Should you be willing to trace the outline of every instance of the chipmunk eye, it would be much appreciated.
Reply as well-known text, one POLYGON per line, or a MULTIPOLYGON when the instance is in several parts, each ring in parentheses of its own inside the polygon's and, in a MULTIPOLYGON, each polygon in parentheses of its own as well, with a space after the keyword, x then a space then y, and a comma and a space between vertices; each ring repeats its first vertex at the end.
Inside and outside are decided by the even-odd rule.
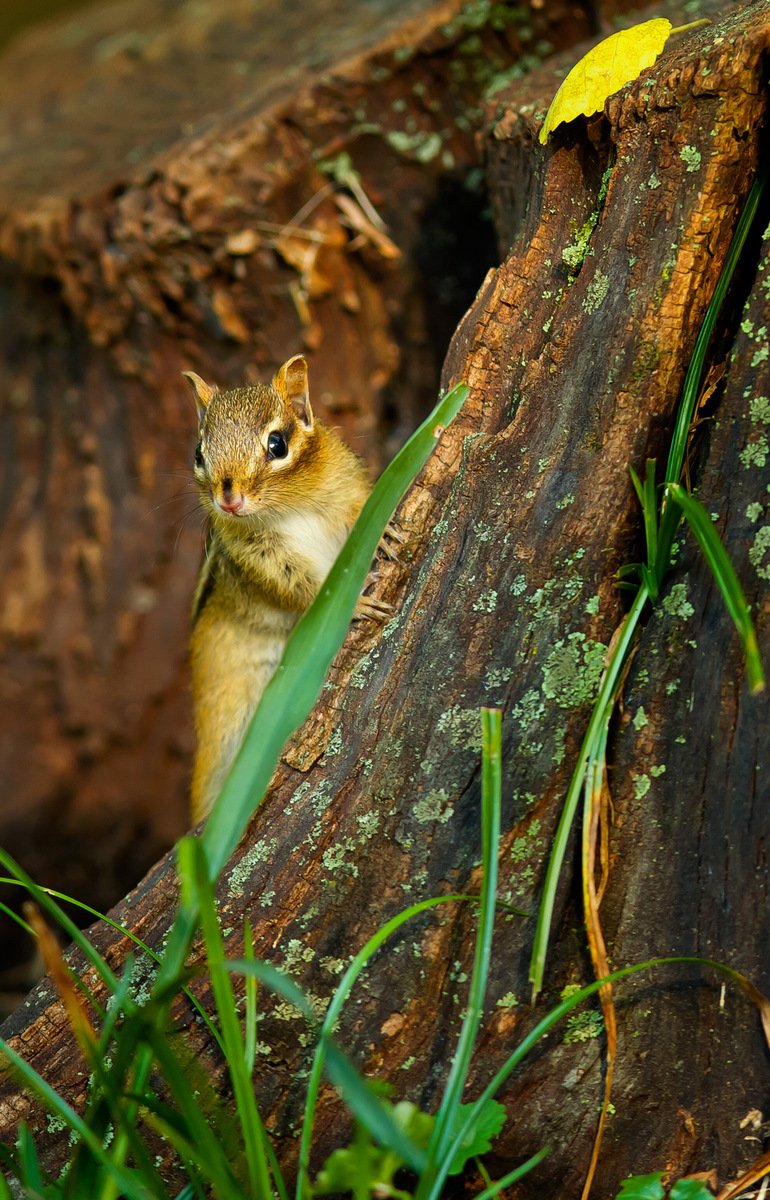
POLYGON ((204 463, 203 455, 202 450, 202 442, 199 441, 195 449, 194 454, 194 458, 195 464, 199 467, 203 467, 204 463))
POLYGON ((268 459, 282 458, 286 456, 288 449, 287 442, 283 435, 277 432, 272 432, 268 438, 268 459))

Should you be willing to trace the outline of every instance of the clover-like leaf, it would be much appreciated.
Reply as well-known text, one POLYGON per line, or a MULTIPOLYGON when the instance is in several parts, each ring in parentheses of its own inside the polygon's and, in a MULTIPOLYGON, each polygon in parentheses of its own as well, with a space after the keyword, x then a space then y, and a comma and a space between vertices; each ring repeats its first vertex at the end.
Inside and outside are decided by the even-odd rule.
POLYGON ((712 1193, 701 1180, 690 1178, 684 1178, 677 1181, 672 1188, 669 1194, 670 1200, 714 1200, 712 1193))
POLYGON ((657 1172, 644 1176, 634 1176, 623 1181, 616 1200, 664 1200, 664 1190, 661 1182, 664 1172, 657 1172))
MULTIPOLYGON (((325 1160, 312 1189, 314 1195, 370 1191, 380 1197, 390 1196, 402 1200, 405 1194, 394 1186, 393 1179, 397 1171, 405 1165, 404 1159, 392 1150, 376 1146, 362 1125, 357 1125, 353 1141, 349 1146, 337 1149, 325 1160)), ((434 1117, 421 1112, 412 1102, 402 1101, 392 1107, 392 1114, 395 1124, 421 1149, 427 1147, 434 1125, 434 1117)))
MULTIPOLYGON (((456 1175, 461 1173, 467 1161, 488 1151, 491 1146, 491 1140, 498 1135, 506 1120, 506 1111, 503 1105, 493 1100, 488 1100, 483 1107, 476 1122, 470 1127, 452 1159, 448 1174, 456 1175)), ((457 1109, 453 1123, 455 1132, 460 1130, 472 1105, 460 1104, 457 1109)))

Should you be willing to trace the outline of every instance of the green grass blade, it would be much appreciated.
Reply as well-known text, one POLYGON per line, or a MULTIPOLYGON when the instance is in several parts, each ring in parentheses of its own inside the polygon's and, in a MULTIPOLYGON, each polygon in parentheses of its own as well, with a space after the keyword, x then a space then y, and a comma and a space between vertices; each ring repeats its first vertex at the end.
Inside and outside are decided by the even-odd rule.
POLYGON ((633 467, 634 466, 629 465, 629 472, 640 506, 644 509, 645 500, 644 495, 644 491, 639 477, 633 467))
MULTIPOLYGON (((176 1152, 179 1158, 184 1164, 188 1175, 195 1177, 196 1171, 201 1173, 205 1178, 207 1164, 204 1156, 201 1155, 195 1143, 188 1138, 180 1127, 180 1122, 170 1120, 153 1109, 147 1109, 144 1116, 147 1126, 162 1137, 176 1152)), ((185 1191, 189 1196, 195 1192, 192 1183, 185 1186, 185 1191)))
POLYGON ((250 1074, 247 1070, 244 1047, 232 984, 229 973, 220 969, 225 962, 224 945, 204 848, 197 838, 190 837, 181 840, 177 848, 178 868, 184 892, 194 892, 194 903, 199 911, 211 980, 228 1067, 233 1086, 238 1117, 242 1130, 251 1195, 261 1200, 272 1200, 272 1189, 265 1145, 267 1135, 259 1115, 250 1074))
POLYGON ((416 903, 392 918, 371 937, 346 970, 329 1004, 321 1030, 321 1036, 317 1044, 309 1078, 300 1145, 299 1166, 296 1188, 296 1200, 301 1200, 309 1195, 308 1169, 315 1111, 325 1058, 325 1047, 354 984, 372 956, 388 938, 408 921, 427 910, 440 904, 478 898, 455 894, 430 899, 416 903))
POLYGON ((473 1200, 491 1200, 504 1188, 515 1182, 536 1167, 550 1152, 550 1147, 546 1146, 522 1164, 475 1196, 473 1200))
POLYGON ((50 896, 32 880, 7 852, 0 848, 0 862, 7 872, 16 879, 26 888, 41 910, 47 912, 77 946, 94 968, 107 989, 112 993, 118 986, 118 980, 104 959, 94 948, 78 927, 50 896))
POLYGON ((410 1167, 419 1174, 425 1166, 425 1155, 396 1123, 388 1105, 384 1104, 333 1041, 326 1039, 327 1071, 333 1083, 341 1092, 356 1121, 365 1127, 378 1143, 394 1151, 410 1167))
MULTIPOLYGON (((130 929, 89 905, 54 889, 38 885, 41 891, 54 899, 65 902, 86 912, 95 919, 103 922, 131 941, 159 966, 163 959, 152 948, 130 929)), ((207 1027, 208 1033, 220 1046, 224 1053, 219 1032, 211 1020, 202 1004, 190 990, 183 986, 181 990, 191 1004, 197 1011, 199 1018, 207 1027)), ((24 929, 31 937, 35 937, 32 929, 23 918, 5 905, 0 902, 0 912, 4 912, 24 929)), ((27 887, 21 880, 10 876, 0 876, 0 883, 18 887, 27 887)))
POLYGON ((768 178, 770 163, 767 157, 760 167, 741 214, 698 336, 685 379, 667 464, 665 482, 678 484, 683 467, 689 431, 698 397, 699 386, 708 347, 718 315, 734 273, 740 255, 757 212, 763 190, 768 178))
POLYGON ((189 1084, 184 1071, 169 1044, 166 1031, 149 1025, 144 1034, 190 1133, 188 1140, 194 1147, 199 1167, 215 1189, 218 1200, 243 1200, 243 1192, 233 1174, 228 1157, 205 1118, 194 1090, 189 1084))
POLYGON ((20 1162, 22 1170, 22 1180, 28 1195, 33 1192, 42 1197, 44 1183, 35 1145, 27 1123, 22 1121, 19 1128, 19 1137, 18 1141, 20 1162))
POLYGON ((749 608, 733 565, 714 525, 702 504, 679 484, 669 484, 667 490, 673 503, 682 510, 713 573, 729 613, 734 622, 742 642, 750 688, 755 693, 763 690, 765 683, 763 670, 755 631, 749 608))
MULTIPOLYGON (((417 1170, 423 1164, 424 1156, 396 1124, 388 1107, 381 1102, 344 1054, 327 1035, 323 1035, 324 1051, 328 1073, 335 1085, 339 1087, 355 1116, 377 1140, 392 1148, 417 1170)), ((311 1025, 317 1026, 315 1015, 302 991, 293 980, 268 963, 258 960, 226 960, 219 965, 220 970, 245 974, 252 974, 288 1000, 303 1014, 311 1025)), ((329 1024, 328 1013, 324 1028, 329 1024)), ((433 902, 424 902, 426 908, 433 902)))
POLYGON ((14 1197, 10 1187, 4 1174, 0 1174, 0 1200, 14 1200, 14 1197))
POLYGON ((745 982, 739 973, 714 960, 693 956, 672 956, 658 958, 620 969, 586 986, 563 1001, 548 1013, 530 1032, 515 1049, 470 1108, 463 1124, 457 1131, 449 1148, 448 1155, 437 1176, 426 1200, 438 1200, 453 1156, 462 1144, 468 1132, 478 1119, 480 1112, 518 1065, 544 1035, 576 1006, 597 992, 605 985, 652 967, 668 965, 698 965, 713 969, 724 975, 746 992, 745 982))
POLYGON ((647 459, 647 469, 642 506, 644 518, 649 570, 654 570, 657 559, 658 531, 657 492, 655 484, 656 459, 647 459))
POLYGON ((601 734, 607 707, 614 696, 624 663, 643 609, 649 597, 646 586, 641 586, 622 626, 622 631, 604 673, 568 792, 550 855, 539 913, 530 968, 530 980, 533 985, 533 1002, 542 987, 543 976, 557 887, 572 825, 581 795, 588 762, 595 753, 596 743, 601 734))
MULTIPOLYGON (((256 978, 248 974, 245 978, 244 1050, 244 1059, 249 1076, 253 1075, 256 1057, 257 1035, 257 996, 258 984, 256 978)), ((251 921, 246 917, 244 921, 244 956, 246 960, 251 962, 255 961, 255 956, 251 921)))
POLYGON ((466 1010, 456 1050, 429 1144, 426 1167, 417 1192, 418 1198, 429 1188, 437 1165, 445 1156, 467 1078, 473 1048, 482 1016, 491 952, 497 884, 501 799, 501 711, 482 707, 482 896, 472 973, 466 1010))
POLYGON ((0 1038, 0 1057, 5 1057, 18 1077, 36 1096, 48 1111, 61 1120, 83 1142, 108 1173, 112 1175, 120 1191, 124 1192, 128 1200, 157 1200, 129 1171, 113 1163, 98 1139, 84 1121, 41 1076, 4 1041, 0 1038))

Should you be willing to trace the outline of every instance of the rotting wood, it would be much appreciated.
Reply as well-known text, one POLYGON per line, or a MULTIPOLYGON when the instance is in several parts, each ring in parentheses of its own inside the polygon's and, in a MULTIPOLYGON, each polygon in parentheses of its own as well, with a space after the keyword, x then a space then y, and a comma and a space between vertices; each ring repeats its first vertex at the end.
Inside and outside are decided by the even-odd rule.
MULTIPOLYGON (((626 467, 663 454, 686 365, 758 158, 765 153, 763 67, 770 37, 770 5, 763 2, 693 35, 607 106, 608 120, 563 130, 544 151, 533 145, 533 198, 509 258, 486 282, 450 348, 444 382, 466 377, 472 396, 400 510, 408 547, 404 562, 382 566, 381 593, 399 612, 382 633, 355 628, 338 658, 308 740, 309 771, 282 763, 267 799, 222 880, 220 892, 231 954, 238 956, 243 915, 254 924, 258 952, 287 967, 321 1001, 333 987, 342 962, 386 919, 412 900, 477 882, 479 773, 478 706, 493 703, 504 708, 505 804, 500 894, 534 914, 549 846, 609 636, 622 609, 612 572, 639 553, 640 521, 626 467), (606 198, 581 255, 576 236, 595 213, 603 174, 609 166, 606 198)), ((684 546, 659 617, 652 617, 627 683, 625 709, 612 736, 612 790, 619 817, 612 839, 612 869, 601 915, 613 964, 674 951, 724 956, 767 990, 767 747, 768 701, 748 697, 734 633, 704 569, 684 546)), ((764 1097, 764 1057, 755 1015, 740 996, 720 1001, 718 986, 672 972, 618 991, 619 1052, 615 1105, 597 1175, 596 1195, 607 1196, 629 1170, 716 1168, 721 1183, 756 1156, 739 1123, 764 1097)), ((375 1073, 397 1081, 397 1092, 431 1108, 459 1025, 463 975, 470 970, 473 913, 427 916, 373 964, 342 1021, 341 1041, 375 1073)), ((756 334, 768 324, 765 256, 761 273, 740 278, 750 306, 727 321, 719 357, 733 350, 710 442, 702 448, 701 498, 713 506, 757 613, 759 640, 768 661, 768 549, 762 532, 768 483, 766 346, 756 334)), ((537 1174, 517 1187, 517 1196, 579 1196, 601 1099, 601 1040, 564 1040, 559 1032, 502 1094, 512 1119, 497 1146, 500 1172, 549 1140, 555 1150, 537 1174)), ((586 962, 568 880, 560 893, 548 989, 534 1013, 528 1008, 527 967, 534 920, 499 917, 485 1026, 472 1085, 477 1089, 568 983, 585 978, 586 962)), ((257 1087, 281 1154, 291 1158, 304 1063, 296 1022, 265 1015, 257 1087)), ((17 1035, 40 1070, 55 1061, 64 1090, 80 1087, 58 1009, 44 986, 5 1032, 17 1035)), ((154 946, 167 926, 175 894, 170 864, 164 862, 119 911, 154 946)), ((492 135, 528 145, 536 126, 511 97, 492 135)), ((345 1118, 328 1092, 319 1113, 319 1139, 328 1150, 345 1134, 345 1118)), ((95 928, 97 943, 119 962, 127 949, 112 931, 95 928)), ((189 1014, 179 1012, 190 1046, 207 1049, 189 1014)), ((24 1116, 27 1100, 6 1090, 5 1113, 24 1116)))
MULTIPOLYGON (((523 12, 449 0, 311 1, 292 7, 270 0, 217 0, 191 5, 174 0, 131 0, 94 6, 71 20, 30 32, 4 55, 0 83, 0 463, 0 840, 37 879, 105 910, 186 828, 192 737, 186 663, 189 607, 202 548, 201 520, 190 475, 196 423, 181 371, 192 368, 224 387, 267 376, 293 352, 308 353, 314 406, 376 470, 435 400, 442 354, 494 253, 474 139, 484 86, 545 38, 562 45, 586 34, 589 16, 564 0, 549 0, 525 26, 523 12), (346 154, 357 176, 335 203, 332 168, 343 178, 346 154)), ((1 960, 10 963, 21 935, 14 925, 3 933, 1 960)))

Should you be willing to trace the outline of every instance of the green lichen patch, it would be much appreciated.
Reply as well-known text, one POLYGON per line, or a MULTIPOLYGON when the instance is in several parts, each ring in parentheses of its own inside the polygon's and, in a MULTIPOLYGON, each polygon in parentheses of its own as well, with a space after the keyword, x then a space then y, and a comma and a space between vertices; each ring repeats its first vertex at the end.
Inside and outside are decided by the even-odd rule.
POLYGON ((511 990, 497 1000, 496 1006, 508 1010, 510 1010, 517 1006, 519 1002, 515 994, 511 990))
POLYGON ((391 147, 404 157, 412 158, 424 164, 429 163, 439 155, 442 149, 442 140, 440 134, 434 131, 418 130, 413 133, 400 130, 390 130, 385 135, 385 139, 391 147))
POLYGON ((513 861, 518 862, 526 861, 532 857, 533 853, 543 847, 543 839, 539 835, 542 823, 536 818, 530 824, 525 834, 515 839, 511 847, 510 856, 513 861))
POLYGON ((513 668, 509 667, 501 667, 499 668, 489 668, 486 674, 485 679, 487 687, 491 689, 498 689, 509 681, 513 673, 513 668))
POLYGON ((276 838, 266 838, 258 841, 246 852, 241 860, 230 872, 228 880, 228 890, 232 895, 239 896, 243 895, 243 888, 258 864, 266 862, 273 858, 278 844, 276 838))
POLYGON ((289 940, 284 950, 284 957, 283 970, 289 974, 302 964, 310 962, 315 956, 315 952, 311 947, 306 945, 299 939, 294 938, 289 940))
POLYGON ((480 714, 478 709, 463 709, 458 706, 453 706, 440 716, 436 724, 436 730, 438 734, 447 734, 452 745, 476 751, 481 751, 481 731, 480 714))
MULTIPOLYGON (((604 1024, 601 1012, 594 1009, 575 1012, 567 1018, 565 1032, 563 1038, 563 1043, 582 1043, 600 1036, 603 1030, 604 1024)), ((561 990, 561 1000, 568 999, 582 989, 579 984, 570 984, 561 990)))
POLYGON ((498 594, 496 590, 490 590, 490 591, 479 595, 473 602, 472 607, 474 611, 486 613, 491 613, 495 611, 497 604, 498 594))
POLYGON ((605 645, 588 638, 584 633, 577 631, 556 642, 543 666, 543 693, 546 698, 554 700, 560 707, 571 708, 594 699, 605 660, 607 649, 605 645))
POLYGON ((339 726, 331 734, 324 753, 326 757, 334 757, 340 755, 342 748, 342 732, 339 726))
POLYGON ((745 469, 749 469, 753 466, 764 467, 766 463, 769 449, 767 436, 761 435, 755 441, 749 442, 739 455, 740 460, 745 469))
POLYGON ((432 823, 437 821, 443 824, 449 821, 454 811, 454 806, 448 803, 449 798, 447 792, 442 788, 432 790, 414 804, 412 811, 415 818, 419 823, 426 824, 432 823))
POLYGON ((356 820, 359 825, 362 836, 361 842, 370 839, 376 832, 380 825, 380 814, 373 810, 367 813, 357 816, 356 820))
POLYGON ((649 722, 643 706, 640 706, 635 715, 632 722, 636 730, 638 731, 649 724, 649 722))
POLYGON ((749 413, 752 423, 770 424, 770 400, 766 396, 752 397, 749 402, 749 413))
POLYGON ((670 593, 662 600, 662 609, 671 616, 687 619, 693 615, 695 609, 687 600, 687 584, 682 582, 672 586, 670 593))
POLYGON ((701 163, 701 153, 694 147, 687 145, 680 150, 679 158, 686 164, 687 172, 689 173, 697 171, 700 167, 701 163))
POLYGON ((545 705, 539 690, 534 688, 524 693, 516 704, 511 708, 511 716, 519 725, 523 734, 541 719, 545 712, 545 705))
POLYGON ((640 799, 649 792, 651 785, 650 777, 646 774, 642 774, 637 776, 633 776, 634 782, 634 793, 636 799, 640 799))
POLYGON ((335 975, 339 975, 345 968, 347 964, 347 960, 340 958, 336 958, 328 956, 319 960, 322 968, 330 974, 335 975))
POLYGON ((749 504, 746 509, 746 518, 753 523, 756 523, 761 517, 763 510, 762 504, 755 502, 749 504))
POLYGON ((597 269, 594 277, 589 284, 586 290, 586 297, 583 303, 583 308, 586 313, 590 314, 598 310, 606 297, 609 289, 609 277, 597 269))
POLYGON ((770 582, 770 526, 765 525, 759 529, 749 550, 749 559, 760 578, 770 582))
POLYGON ((355 878, 358 874, 358 868, 355 862, 347 861, 347 856, 355 854, 358 843, 354 838, 348 836, 343 838, 324 852, 321 860, 324 868, 331 873, 338 873, 343 871, 355 878))

